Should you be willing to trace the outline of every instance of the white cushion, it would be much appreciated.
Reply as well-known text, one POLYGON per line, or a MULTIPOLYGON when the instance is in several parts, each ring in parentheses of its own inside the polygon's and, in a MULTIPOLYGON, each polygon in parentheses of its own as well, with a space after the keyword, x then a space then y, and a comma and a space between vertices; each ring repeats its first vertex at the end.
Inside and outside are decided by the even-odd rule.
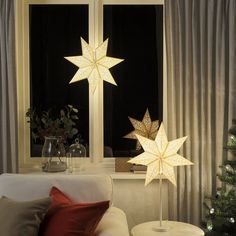
POLYGON ((44 197, 48 195, 52 186, 55 186, 65 193, 73 200, 77 202, 92 202, 108 200, 112 201, 112 189, 113 191, 112 181, 111 177, 107 175, 64 175, 52 174, 44 175, 36 174, 38 175, 15 174, 2 174, 0 177, 0 196, 5 195, 10 198, 17 200, 31 200, 40 198, 44 197))

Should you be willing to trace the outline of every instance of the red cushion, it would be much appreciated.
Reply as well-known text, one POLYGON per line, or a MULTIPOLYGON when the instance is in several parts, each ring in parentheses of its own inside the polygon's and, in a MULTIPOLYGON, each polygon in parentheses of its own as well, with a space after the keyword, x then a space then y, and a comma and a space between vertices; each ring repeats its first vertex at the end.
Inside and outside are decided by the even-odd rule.
POLYGON ((57 188, 53 186, 49 194, 53 199, 53 203, 56 204, 69 204, 76 203, 74 202, 66 195, 60 190, 57 188))
POLYGON ((109 206, 109 201, 98 202, 90 203, 75 203, 67 196, 54 186, 51 190, 50 195, 53 198, 53 202, 48 211, 41 226, 39 235, 42 236, 92 236, 97 226, 103 215, 109 206))

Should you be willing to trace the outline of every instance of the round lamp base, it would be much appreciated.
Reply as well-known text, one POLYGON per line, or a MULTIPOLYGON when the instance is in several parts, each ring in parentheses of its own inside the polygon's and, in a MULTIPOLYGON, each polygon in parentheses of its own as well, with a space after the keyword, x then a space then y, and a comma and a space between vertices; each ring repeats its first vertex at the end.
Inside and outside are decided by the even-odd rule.
POLYGON ((170 230, 170 227, 166 226, 154 226, 156 227, 152 227, 152 230, 156 232, 166 232, 170 230))

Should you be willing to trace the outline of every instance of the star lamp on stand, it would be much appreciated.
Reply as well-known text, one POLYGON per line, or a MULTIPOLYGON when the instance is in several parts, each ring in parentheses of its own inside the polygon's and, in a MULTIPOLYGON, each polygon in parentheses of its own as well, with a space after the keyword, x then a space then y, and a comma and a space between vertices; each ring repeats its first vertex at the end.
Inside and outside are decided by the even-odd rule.
POLYGON ((166 133, 163 124, 161 124, 157 133, 155 140, 148 139, 148 138, 136 134, 137 138, 142 146, 144 150, 144 152, 128 161, 130 163, 135 164, 139 164, 147 166, 147 171, 146 175, 145 186, 147 186, 151 181, 157 177, 159 178, 160 209, 159 215, 160 219, 159 221, 160 225, 154 230, 161 232, 168 231, 168 228, 162 225, 162 181, 163 177, 168 179, 176 187, 176 183, 174 170, 174 166, 193 165, 192 162, 177 154, 177 152, 180 148, 187 138, 187 136, 177 139, 170 141, 168 141, 166 133))
POLYGON ((79 69, 74 76, 70 82, 71 83, 82 80, 87 78, 91 89, 92 93, 96 90, 98 83, 103 80, 114 85, 117 85, 114 79, 109 70, 110 68, 123 61, 123 59, 120 59, 106 56, 107 53, 108 39, 104 41, 101 45, 94 49, 81 37, 82 56, 75 56, 66 57, 64 58, 76 65, 79 69))

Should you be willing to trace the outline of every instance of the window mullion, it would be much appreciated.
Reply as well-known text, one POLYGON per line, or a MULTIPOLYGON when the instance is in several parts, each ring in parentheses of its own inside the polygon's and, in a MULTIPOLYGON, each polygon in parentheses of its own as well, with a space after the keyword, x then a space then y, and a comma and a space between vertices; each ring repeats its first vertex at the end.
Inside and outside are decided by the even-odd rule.
MULTIPOLYGON (((89 119, 90 139, 90 155, 92 158, 92 162, 100 162, 103 158, 103 148, 104 144, 103 137, 103 81, 99 81, 97 88, 93 94, 89 88, 89 102, 90 106, 89 109, 89 113, 90 121, 89 119)), ((90 7, 90 13, 91 17, 89 19, 89 43, 95 48, 99 46, 103 40, 102 34, 103 36, 103 6, 101 0, 94 0, 93 4, 90 7)))

